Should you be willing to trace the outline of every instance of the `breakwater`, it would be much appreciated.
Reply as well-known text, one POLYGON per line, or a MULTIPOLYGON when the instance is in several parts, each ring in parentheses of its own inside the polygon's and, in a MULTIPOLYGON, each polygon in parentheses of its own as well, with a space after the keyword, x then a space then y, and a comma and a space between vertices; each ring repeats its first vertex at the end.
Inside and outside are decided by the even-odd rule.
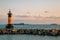
POLYGON ((25 34, 38 35, 42 35, 55 36, 60 36, 60 30, 54 29, 49 30, 39 29, 0 29, 0 35, 5 34, 25 34))

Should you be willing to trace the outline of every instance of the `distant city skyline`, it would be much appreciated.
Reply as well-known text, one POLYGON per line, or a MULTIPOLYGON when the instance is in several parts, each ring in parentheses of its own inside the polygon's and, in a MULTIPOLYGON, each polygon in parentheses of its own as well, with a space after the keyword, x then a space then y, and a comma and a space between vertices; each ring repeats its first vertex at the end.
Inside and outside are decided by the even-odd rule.
POLYGON ((9 10, 10 9, 11 9, 13 16, 12 15, 13 23, 21 23, 24 22, 22 23, 33 24, 52 24, 53 23, 60 24, 59 20, 60 22, 60 0, 0 0, 0 24, 7 24, 7 14, 9 10))

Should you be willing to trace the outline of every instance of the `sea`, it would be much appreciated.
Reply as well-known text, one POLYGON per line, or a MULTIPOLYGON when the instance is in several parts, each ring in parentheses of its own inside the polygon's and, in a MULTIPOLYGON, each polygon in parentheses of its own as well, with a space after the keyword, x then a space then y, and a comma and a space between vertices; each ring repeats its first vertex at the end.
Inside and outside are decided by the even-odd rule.
MULTIPOLYGON (((44 35, 46 36, 37 35, 33 35, 21 34, 15 34, 11 35, 13 34, 8 35, 10 34, 6 34, 4 35, 0 35, 0 40, 60 40, 60 36, 50 36, 44 35)), ((47 29, 45 30, 55 29, 59 30, 60 29, 60 25, 56 25, 46 24, 28 24, 24 25, 13 25, 14 27, 14 29, 47 29)), ((7 25, 0 25, 0 29, 4 29, 6 26, 7 25)))

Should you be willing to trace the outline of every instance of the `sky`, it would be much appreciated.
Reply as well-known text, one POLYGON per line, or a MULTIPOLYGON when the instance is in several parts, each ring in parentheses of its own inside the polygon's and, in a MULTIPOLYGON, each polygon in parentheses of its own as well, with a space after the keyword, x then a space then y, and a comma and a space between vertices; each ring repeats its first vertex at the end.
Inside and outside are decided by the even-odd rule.
POLYGON ((8 14, 7 16, 9 9, 11 9, 12 15, 12 22, 15 23, 20 23, 33 24, 52 24, 53 23, 60 24, 59 20, 60 22, 60 0, 0 0, 0 24, 7 24, 8 19, 7 21, 8 16, 7 18, 8 14))

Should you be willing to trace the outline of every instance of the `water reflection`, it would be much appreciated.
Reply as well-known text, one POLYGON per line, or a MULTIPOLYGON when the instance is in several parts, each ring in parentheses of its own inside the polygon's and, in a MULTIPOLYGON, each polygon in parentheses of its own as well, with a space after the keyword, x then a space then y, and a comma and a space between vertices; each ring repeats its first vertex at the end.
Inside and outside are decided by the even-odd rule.
POLYGON ((13 36, 11 35, 0 35, 0 40, 12 40, 13 36))
POLYGON ((33 35, 0 35, 0 40, 60 40, 60 36, 55 36, 57 37, 53 36, 45 36, 33 35))
POLYGON ((6 39, 9 40, 13 40, 13 35, 6 35, 6 39))

